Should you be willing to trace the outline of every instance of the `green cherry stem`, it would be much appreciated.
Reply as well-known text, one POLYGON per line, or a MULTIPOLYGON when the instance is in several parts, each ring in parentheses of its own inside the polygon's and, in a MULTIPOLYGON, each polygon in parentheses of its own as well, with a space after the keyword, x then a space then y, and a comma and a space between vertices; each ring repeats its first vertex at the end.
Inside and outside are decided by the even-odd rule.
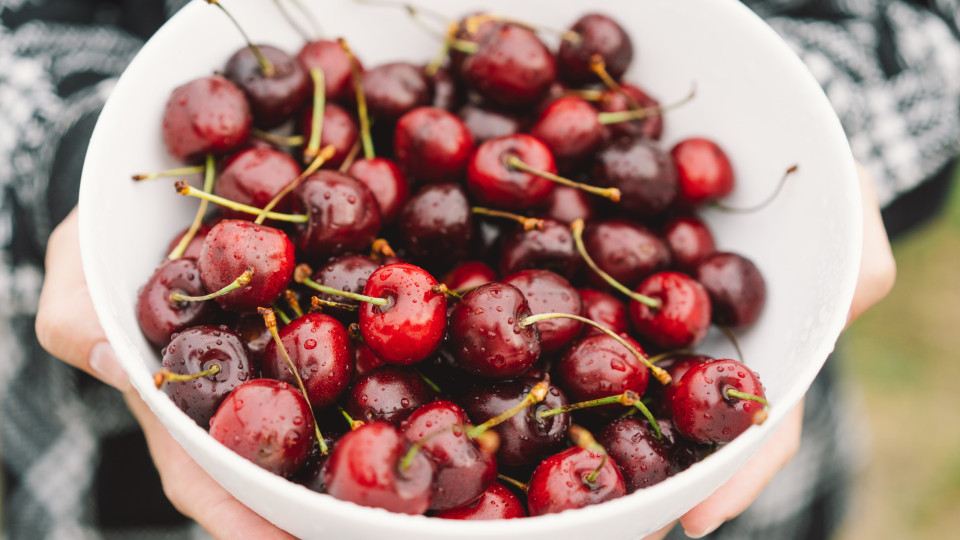
POLYGON ((628 390, 623 393, 596 399, 584 401, 567 405, 544 411, 540 411, 536 413, 538 419, 548 418, 553 416, 582 409, 611 404, 620 404, 626 406, 632 406, 639 401, 640 397, 636 392, 628 390))
MULTIPOLYGON (((175 185, 176 191, 182 195, 195 197, 238 211, 254 215, 261 215, 262 209, 236 202, 208 193, 198 190, 191 186, 187 185, 185 181, 178 181, 175 185)), ((309 220, 309 216, 302 214, 284 214, 272 212, 267 212, 266 217, 273 220, 295 223, 305 223, 309 220)))
POLYGON ((240 288, 247 286, 250 282, 254 273, 254 268, 249 268, 232 282, 219 290, 202 296, 191 296, 176 292, 172 293, 169 298, 169 301, 174 303, 181 302, 200 302, 210 300, 226 294, 240 288))
POLYGON ((625 111, 605 112, 598 113, 597 118, 600 123, 606 125, 642 119, 662 114, 685 104, 692 100, 696 94, 696 85, 694 85, 689 94, 677 102, 663 106, 657 106, 641 108, 637 108, 625 111))
POLYGON ((164 368, 154 375, 154 382, 157 389, 159 389, 167 382, 184 382, 194 380, 200 378, 213 376, 221 372, 221 366, 215 362, 207 369, 197 373, 184 375, 172 372, 164 368))
POLYGON ((798 170, 798 165, 794 164, 787 169, 774 190, 769 196, 759 203, 749 207, 733 207, 720 202, 714 202, 711 206, 721 211, 733 213, 749 213, 761 210, 767 206, 778 197, 789 176, 798 170))
POLYGON ((511 477, 507 476, 503 474, 498 474, 498 479, 509 484, 510 484, 519 489, 524 493, 527 493, 529 488, 528 484, 522 482, 511 477))
POLYGON ((274 302, 273 309, 276 315, 281 321, 285 325, 290 324, 292 319, 281 309, 277 302, 274 302))
POLYGON ((603 188, 574 181, 549 172, 533 168, 515 156, 509 156, 506 160, 507 165, 513 168, 554 182, 563 185, 574 188, 599 196, 606 198, 614 202, 619 202, 622 194, 618 188, 603 188))
MULTIPOLYGON (((336 149, 334 145, 329 145, 324 147, 309 166, 274 196, 263 209, 259 209, 257 213, 257 218, 253 221, 257 224, 262 224, 267 218, 276 219, 270 216, 272 209, 285 197, 290 193, 306 178, 318 170, 325 162, 333 157, 336 149)), ((308 221, 309 217, 304 215, 305 219, 301 223, 308 221)))
POLYGON ((591 58, 590 63, 590 69, 595 72, 598 76, 609 89, 623 96, 632 110, 639 110, 643 108, 630 94, 626 93, 620 85, 614 78, 610 76, 606 68, 605 62, 602 56, 598 54, 594 54, 591 58))
POLYGON ((354 87, 360 124, 361 138, 364 155, 365 159, 373 159, 375 155, 372 139, 370 133, 370 123, 366 100, 363 89, 359 64, 351 49, 345 39, 338 37, 338 42, 348 58, 350 65, 352 81, 354 87))
POLYGON ((323 121, 325 109, 325 90, 324 73, 322 69, 315 67, 310 70, 310 75, 314 85, 313 108, 311 122, 311 134, 307 146, 304 150, 303 157, 305 162, 309 163, 316 159, 320 150, 323 121))
POLYGON ((358 306, 322 299, 314 295, 311 299, 311 312, 322 312, 323 306, 336 308, 347 311, 358 311, 358 306))
POLYGON ((310 41, 312 37, 309 32, 302 28, 297 20, 289 12, 283 4, 283 0, 273 0, 274 4, 283 17, 294 31, 305 41, 310 41))
POLYGON ((182 176, 204 172, 205 166, 199 165, 201 166, 195 166, 172 169, 164 171, 152 173, 144 173, 132 175, 132 180, 139 181, 159 178, 164 177, 171 177, 182 176))
MULTIPOLYGON (((181 257, 201 226, 208 207, 208 202, 203 200, 198 208, 193 221, 187 231, 183 236, 175 247, 168 256, 168 260, 174 260, 181 257)), ((205 172, 204 187, 204 192, 211 193, 215 182, 215 161, 212 154, 208 154, 204 168, 205 172)))
POLYGON ((369 303, 380 306, 384 306, 388 304, 388 300, 384 298, 377 298, 341 290, 320 284, 311 279, 310 276, 313 272, 310 266, 306 264, 301 264, 296 267, 294 274, 294 281, 312 288, 320 292, 369 303))
POLYGON ((588 484, 592 484, 596 481, 597 477, 607 461, 608 455, 604 447, 598 443, 589 431, 582 427, 576 424, 572 424, 568 431, 568 436, 575 445, 586 450, 601 454, 602 458, 600 463, 597 468, 588 475, 584 480, 588 484))
POLYGON ((298 147, 304 145, 304 139, 302 135, 283 136, 264 131, 258 128, 252 128, 251 134, 256 138, 278 146, 293 147, 298 147))
POLYGON ((238 22, 227 9, 222 6, 217 0, 204 0, 209 4, 217 6, 232 22, 241 34, 249 47, 257 59, 260 65, 263 76, 269 78, 275 76, 275 67, 262 53, 258 47, 254 44, 238 22))
POLYGON ((544 221, 542 219, 526 217, 518 214, 499 210, 482 207, 472 207, 471 211, 475 214, 512 220, 521 224, 525 231, 536 230, 543 230, 544 221))
POLYGON ((448 288, 446 284, 442 283, 436 285, 431 288, 432 292, 439 294, 443 294, 452 298, 458 301, 462 301, 462 295, 456 291, 448 288))
POLYGON ((642 413, 647 420, 652 428, 657 439, 662 441, 662 434, 658 423, 646 404, 639 400, 632 405, 642 413))
POLYGON ((577 219, 569 225, 578 251, 590 268, 609 284, 616 289, 632 299, 653 309, 660 309, 662 306, 662 301, 658 299, 649 297, 632 291, 601 269, 593 260, 588 253, 583 242, 582 236, 583 236, 584 223, 582 219, 577 219))
POLYGON ((473 428, 467 432, 468 437, 474 440, 489 429, 508 420, 528 407, 534 404, 542 402, 545 398, 550 386, 549 380, 545 379, 537 383, 533 388, 519 403, 496 416, 473 428))
POLYGON ((300 305, 295 292, 290 289, 286 289, 283 294, 285 300, 298 318, 304 315, 304 313, 300 305))
POLYGON ((754 401, 759 403, 765 406, 765 407, 769 407, 769 402, 763 397, 757 396, 752 394, 748 394, 731 388, 725 390, 726 397, 731 398, 735 398, 754 401))
POLYGON ((337 405, 337 408, 341 414, 345 419, 350 427, 351 430, 356 430, 363 426, 365 422, 357 420, 354 420, 351 416, 341 405, 337 405))

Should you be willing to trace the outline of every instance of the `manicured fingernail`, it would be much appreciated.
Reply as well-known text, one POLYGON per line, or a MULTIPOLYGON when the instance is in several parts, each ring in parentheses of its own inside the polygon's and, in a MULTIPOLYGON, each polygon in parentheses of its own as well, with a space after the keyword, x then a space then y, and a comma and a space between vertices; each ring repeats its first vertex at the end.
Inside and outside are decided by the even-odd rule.
POLYGON ((103 341, 96 344, 91 351, 89 361, 91 369, 98 378, 104 382, 124 392, 129 385, 129 378, 118 362, 114 351, 108 342, 103 341))
POLYGON ((708 535, 713 532, 721 526, 725 522, 722 520, 711 526, 706 528, 701 532, 692 532, 685 529, 684 532, 689 538, 701 538, 708 535))

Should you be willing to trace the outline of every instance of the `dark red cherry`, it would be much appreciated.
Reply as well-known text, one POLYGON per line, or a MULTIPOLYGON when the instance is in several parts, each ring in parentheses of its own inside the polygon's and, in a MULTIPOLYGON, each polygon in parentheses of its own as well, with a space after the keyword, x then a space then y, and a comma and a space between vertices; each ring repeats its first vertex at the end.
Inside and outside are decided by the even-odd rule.
POLYGON ((507 488, 498 482, 492 482, 475 503, 458 508, 437 512, 432 516, 443 519, 470 520, 484 520, 507 519, 527 517, 526 509, 520 499, 507 488))
POLYGON ((359 325, 364 341, 377 356, 387 363, 407 365, 421 361, 435 352, 445 336, 447 324, 447 302, 444 294, 434 288, 439 284, 430 274, 421 268, 407 263, 396 263, 380 267, 369 278, 363 292, 367 296, 386 299, 388 304, 382 306, 366 302, 360 306, 359 325))
MULTIPOLYGON (((313 273, 312 279, 317 283, 342 291, 358 294, 362 293, 369 277, 381 264, 369 256, 355 253, 351 253, 334 257, 313 273)), ((323 300, 359 307, 361 301, 353 299, 321 292, 315 292, 316 296, 323 300)), ((356 320, 358 316, 355 311, 351 312, 333 307, 323 307, 324 311, 338 316, 356 320)))
POLYGON ((763 387, 756 375, 746 365, 731 359, 720 359, 712 362, 707 362, 691 367, 676 384, 672 401, 673 421, 678 432, 684 437, 698 443, 722 443, 731 441, 752 425, 762 423, 766 418, 766 406, 759 402, 730 395, 730 391, 765 398, 763 387))
POLYGON ((355 351, 356 367, 355 376, 357 377, 365 374, 377 368, 386 364, 373 353, 365 343, 361 340, 354 347, 355 351))
POLYGON ((393 223, 410 196, 410 182, 393 161, 385 158, 375 157, 370 159, 365 158, 357 159, 346 172, 368 187, 376 199, 380 212, 382 225, 393 223))
POLYGON ((210 422, 210 433, 212 437, 244 458, 273 473, 285 477, 293 475, 305 462, 313 442, 313 421, 309 406, 299 390, 286 383, 269 379, 255 379, 237 387, 224 401, 210 422))
POLYGON ((670 474, 674 475, 688 468, 693 464, 702 460, 716 449, 716 444, 699 444, 691 441, 679 435, 671 419, 663 418, 657 418, 662 437, 662 445, 667 452, 670 462, 670 474))
POLYGON ((532 168, 550 173, 556 173, 556 165, 552 154, 544 144, 534 137, 524 134, 516 134, 492 139, 480 145, 469 161, 467 172, 467 185, 470 192, 482 205, 513 210, 523 210, 545 205, 548 196, 554 188, 554 182, 515 168, 507 164, 507 158, 516 157, 532 168))
MULTIPOLYGON (((341 165, 359 138, 359 129, 355 120, 345 109, 335 103, 325 103, 320 140, 320 149, 333 144, 335 150, 333 156, 324 163, 325 168, 335 168, 341 165)), ((304 141, 308 142, 312 134, 313 108, 311 103, 304 108, 300 118, 300 126, 304 141)))
MULTIPOLYGON (((560 389, 551 384, 543 401, 528 407, 504 422, 492 428, 500 437, 500 446, 496 456, 500 464, 510 466, 533 464, 561 448, 570 424, 570 413, 565 413, 541 418, 536 413, 568 405, 568 400, 560 389)), ((461 404, 474 424, 478 425, 506 411, 522 401, 540 380, 526 377, 473 387, 462 397, 461 404)))
POLYGON ((598 452, 578 447, 571 447, 546 459, 538 465, 531 477, 527 493, 528 510, 531 516, 538 516, 588 506, 621 497, 627 493, 623 477, 614 460, 608 457, 604 463, 604 456, 598 452), (591 482, 589 476, 599 468, 599 473, 591 482))
POLYGON ((436 481, 434 497, 430 509, 435 510, 447 510, 474 503, 497 477, 496 459, 493 455, 482 450, 467 434, 469 419, 460 407, 450 401, 434 401, 419 408, 403 422, 401 429, 408 440, 422 444, 422 448, 434 463, 436 471, 436 481))
POLYGON ((398 426, 417 409, 433 400, 433 396, 429 388, 415 370, 405 367, 386 365, 367 372, 359 377, 347 394, 345 408, 354 419, 367 422, 374 421, 382 421, 398 426))
MULTIPOLYGON (((669 269, 671 261, 671 254, 666 244, 656 235, 646 228, 626 219, 610 219, 589 223, 584 230, 584 244, 588 253, 600 268, 622 284, 630 288, 636 287, 642 280, 656 272, 669 269)), ((593 286, 603 288, 607 286, 606 281, 594 272, 590 272, 589 281, 593 286)))
MULTIPOLYGON (((340 44, 335 40, 317 40, 306 43, 297 55, 297 59, 307 73, 314 67, 322 69, 324 76, 325 96, 327 100, 343 101, 353 96, 350 61, 340 44)), ((361 72, 364 70, 357 60, 361 72)), ((310 92, 312 92, 312 82, 310 82, 310 92)))
POLYGON ((581 266, 582 259, 576 249, 570 228, 551 219, 544 219, 542 230, 533 229, 527 230, 519 226, 501 240, 499 270, 502 275, 509 275, 523 270, 539 268, 553 271, 568 279, 572 279, 581 266))
POLYGON ((725 152, 713 141, 703 138, 690 138, 679 142, 670 151, 677 173, 680 190, 680 201, 687 206, 697 206, 723 197, 729 194, 734 186, 734 174, 732 166, 725 152))
POLYGON ((595 212, 594 207, 589 194, 579 189, 558 184, 549 195, 544 209, 540 212, 540 216, 568 225, 577 219, 581 219, 588 223, 593 219, 595 212))
POLYGON ((429 77, 432 87, 432 92, 433 98, 431 102, 432 107, 443 109, 451 112, 456 110, 464 100, 463 92, 459 81, 449 68, 441 67, 434 75, 429 77))
MULTIPOLYGON (((533 315, 545 313, 564 313, 578 316, 582 314, 582 302, 574 287, 565 278, 548 270, 532 269, 515 273, 504 278, 503 282, 517 287, 526 299, 533 315)), ((557 318, 536 322, 540 332, 543 352, 549 354, 562 350, 581 333, 583 325, 580 321, 566 318, 557 318)))
MULTIPOLYGON (((627 306, 618 298, 608 293, 592 289, 581 288, 576 290, 581 298, 583 305, 583 316, 601 324, 618 334, 622 334, 628 332, 627 306)), ((591 326, 586 326, 584 336, 601 335, 601 331, 591 326)))
MULTIPOLYGON (((660 106, 659 102, 651 97, 638 87, 630 84, 621 83, 621 92, 610 90, 605 91, 598 103, 600 112, 622 112, 634 109, 626 96, 630 96, 642 109, 654 109, 660 106)), ((613 123, 605 125, 612 135, 616 137, 624 137, 643 138, 657 140, 661 138, 664 126, 663 114, 655 114, 641 119, 613 123)))
POLYGON ((692 367, 705 362, 713 361, 713 358, 704 355, 684 354, 672 356, 657 364, 658 366, 666 370, 674 384, 663 386, 655 385, 650 387, 653 391, 650 393, 657 398, 653 401, 666 416, 672 416, 672 399, 675 392, 676 386, 675 382, 680 380, 685 373, 692 367))
POLYGON ((265 325, 263 317, 258 313, 251 312, 242 314, 238 317, 236 322, 232 326, 233 330, 239 335, 247 347, 248 357, 255 368, 255 372, 259 373, 263 358, 268 345, 274 341, 271 333, 265 325))
POLYGON ((607 136, 604 126, 599 122, 596 109, 584 99, 574 96, 565 96, 550 103, 543 111, 530 129, 530 134, 544 143, 551 151, 561 172, 575 169, 592 158, 607 136))
POLYGON ((235 388, 256 376, 252 363, 248 360, 246 348, 240 337, 226 327, 209 325, 190 328, 174 335, 161 354, 163 368, 175 374, 190 375, 206 371, 216 364, 221 370, 216 374, 188 381, 169 381, 162 388, 175 404, 202 427, 206 429, 221 403, 235 388))
POLYGON ((207 291, 217 291, 231 283, 250 268, 254 270, 253 276, 247 285, 216 298, 216 302, 224 309, 230 311, 251 311, 261 306, 269 306, 288 286, 293 276, 295 252, 293 244, 283 231, 244 220, 223 220, 215 226, 205 238, 198 261, 201 278, 207 291))
POLYGON ((633 57, 633 46, 629 35, 616 21, 602 14, 591 13, 582 17, 569 29, 577 34, 578 39, 564 39, 561 43, 557 56, 558 70, 562 79, 572 85, 580 85, 599 82, 599 78, 591 68, 591 60, 595 54, 603 59, 608 73, 615 79, 620 79, 629 67, 633 57))
POLYGON ((425 182, 430 183, 453 182, 461 179, 474 148, 474 141, 471 133, 459 118, 447 111, 432 107, 421 107, 406 114, 398 120, 394 134, 394 156, 398 164, 412 182, 425 182))
POLYGON ((484 263, 479 261, 469 261, 459 265, 449 272, 441 281, 451 290, 457 291, 461 290, 465 291, 497 280, 497 276, 493 269, 484 263))
POLYGON ((307 73, 294 57, 279 49, 266 45, 258 45, 259 52, 272 64, 274 71, 269 77, 265 75, 257 58, 250 47, 244 47, 236 52, 228 61, 225 68, 224 75, 244 91, 249 101, 255 124, 264 129, 270 129, 281 125, 299 109, 306 99, 310 90, 307 73))
POLYGON ((363 506, 383 508, 389 511, 410 514, 423 514, 430 506, 432 500, 434 476, 432 464, 423 452, 418 452, 406 467, 402 462, 410 445, 396 427, 383 422, 372 422, 344 435, 333 449, 324 472, 327 493, 338 499, 350 501, 363 506))
POLYGON ((628 493, 654 485, 668 478, 671 473, 671 465, 668 452, 657 438, 648 421, 634 417, 627 417, 614 420, 598 433, 597 440, 605 449, 618 466, 623 476, 628 493))
POLYGON ((520 117, 508 111, 497 110, 480 104, 472 103, 467 103, 457 113, 472 134, 477 144, 481 144, 491 139, 508 135, 512 135, 523 131, 524 125, 520 117))
POLYGON ((695 273, 697 265, 704 259, 716 251, 716 245, 712 234, 704 222, 694 215, 687 215, 677 217, 671 220, 664 226, 663 237, 673 255, 673 266, 678 270, 691 274, 695 273))
POLYGON ((155 345, 164 346, 170 341, 171 335, 186 328, 210 322, 215 314, 212 305, 208 302, 174 302, 170 300, 171 294, 175 292, 189 296, 202 296, 208 293, 202 283, 196 261, 188 257, 172 260, 167 260, 157 268, 151 277, 139 292, 136 309, 138 322, 145 336, 155 345))
POLYGON ((406 113, 416 108, 433 104, 430 83, 422 67, 403 62, 396 62, 378 66, 364 72, 362 78, 363 91, 370 114, 380 121, 393 122, 406 113))
POLYGON ((166 104, 162 126, 163 137, 168 153, 183 161, 193 161, 208 153, 223 154, 241 147, 249 137, 252 124, 250 106, 243 92, 233 83, 221 76, 215 75, 193 80, 175 89, 166 104))
MULTIPOLYGON (((199 258, 201 247, 206 236, 210 231, 222 219, 219 215, 211 219, 202 223, 194 235, 188 243, 180 258, 190 258, 195 259, 199 258)), ((183 237, 188 232, 189 227, 179 233, 168 245, 166 253, 171 253, 178 245, 183 237)))
POLYGON ((519 322, 532 314, 529 304, 521 291, 515 286, 500 281, 482 285, 468 292, 454 308, 449 317, 449 336, 452 351, 460 367, 470 372, 490 378, 507 378, 522 374, 535 364, 541 354, 541 338, 537 325, 520 326, 519 322))
MULTIPOLYGON (((577 341, 565 352, 554 366, 556 382, 573 402, 586 401, 623 393, 629 390, 642 397, 649 381, 649 370, 621 344, 606 334, 585 337, 577 341)), ((623 334, 623 338, 642 354, 644 353, 640 345, 628 336, 623 334)))
POLYGON ((460 69, 463 78, 467 86, 488 101, 506 107, 521 107, 535 104, 543 97, 556 78, 556 62, 549 50, 532 30, 513 24, 501 24, 494 27, 479 40, 477 50, 464 59, 460 69))
MULTIPOLYGON (((280 338, 306 389, 311 405, 317 409, 333 403, 346 391, 353 377, 355 359, 350 339, 344 325, 330 315, 319 313, 309 313, 292 320, 279 331, 280 338)), ((262 368, 264 376, 293 384, 297 384, 275 341, 267 347, 262 368)))
MULTIPOLYGON (((229 159, 214 184, 213 193, 229 200, 259 208, 263 208, 291 182, 300 175, 301 169, 293 158, 279 151, 267 149, 252 148, 237 153, 229 159)), ((253 215, 224 208, 222 211, 224 216, 231 219, 255 219, 253 215)), ((274 208, 274 212, 289 213, 291 206, 291 198, 287 195, 274 208)))
POLYGON ((726 252, 718 252, 708 256, 696 266, 696 277, 709 294, 712 306, 714 320, 733 329, 741 330, 752 326, 757 320, 762 312, 766 297, 766 286, 762 275, 753 262, 738 254, 726 252))
POLYGON ((621 195, 620 205, 626 210, 635 214, 635 218, 646 221, 652 219, 670 207, 678 197, 679 187, 676 171, 670 155, 660 150, 654 142, 641 139, 619 139, 602 149, 597 155, 593 172, 597 184, 620 189, 621 195))
POLYGON ((634 300, 630 302, 629 309, 631 321, 635 330, 643 337, 663 349, 675 349, 695 346, 703 340, 710 325, 711 313, 711 305, 709 297, 702 285, 687 275, 674 272, 660 272, 647 278, 637 287, 636 292, 647 297, 659 299, 663 305, 658 309, 654 309, 634 300))
POLYGON ((369 247, 379 232, 381 223, 377 202, 370 190, 362 183, 350 176, 334 171, 322 170, 307 177, 295 190, 294 210, 301 210, 309 215, 309 223, 298 225, 297 247, 312 258, 318 259, 353 251, 360 251, 369 247))
POLYGON ((473 231, 473 216, 470 202, 463 188, 459 184, 445 183, 424 186, 403 206, 398 223, 401 238, 405 247, 414 260, 432 269, 445 269, 466 258, 473 231))

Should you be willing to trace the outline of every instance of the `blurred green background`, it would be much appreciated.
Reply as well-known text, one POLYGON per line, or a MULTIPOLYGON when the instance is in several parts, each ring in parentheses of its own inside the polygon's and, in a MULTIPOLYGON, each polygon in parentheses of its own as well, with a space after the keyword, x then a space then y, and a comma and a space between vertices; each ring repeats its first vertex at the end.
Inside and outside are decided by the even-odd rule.
POLYGON ((893 242, 898 271, 897 283, 889 296, 850 327, 846 340, 844 366, 851 392, 862 402, 862 419, 871 438, 865 466, 858 479, 853 496, 851 512, 839 540, 956 538, 960 527, 960 191, 955 180, 947 210, 934 221, 893 242))

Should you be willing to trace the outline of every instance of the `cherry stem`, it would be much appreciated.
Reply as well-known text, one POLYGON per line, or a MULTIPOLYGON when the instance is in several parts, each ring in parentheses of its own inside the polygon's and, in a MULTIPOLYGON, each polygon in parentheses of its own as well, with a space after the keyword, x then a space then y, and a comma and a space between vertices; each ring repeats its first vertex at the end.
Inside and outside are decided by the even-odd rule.
POLYGON ((519 489, 524 493, 527 493, 529 488, 528 484, 527 484, 503 474, 498 474, 498 479, 511 485, 519 489))
POLYGON ((338 405, 336 406, 341 414, 346 420, 352 431, 361 428, 365 423, 362 421, 354 420, 342 406, 338 405))
POLYGON ((798 170, 798 165, 794 164, 787 169, 774 190, 768 197, 756 205, 748 207, 733 207, 720 202, 715 202, 711 205, 717 209, 725 212, 738 213, 749 213, 761 210, 774 201, 782 190, 789 176, 798 170))
POLYGON ((527 217, 514 213, 482 207, 471 207, 474 214, 503 218, 515 221, 521 224, 525 231, 535 230, 542 231, 543 229, 544 221, 541 219, 527 217))
POLYGON ((414 368, 414 370, 424 382, 428 386, 435 392, 442 393, 442 389, 433 381, 425 375, 418 369, 414 368))
POLYGON ((370 127, 369 116, 361 78, 360 67, 356 58, 345 39, 338 37, 338 42, 348 58, 350 63, 351 75, 356 97, 359 121, 360 121, 361 139, 363 147, 364 155, 366 159, 373 159, 375 155, 372 139, 370 133, 370 127))
POLYGON ((263 76, 269 78, 275 76, 275 67, 262 53, 258 47, 254 45, 249 37, 238 22, 227 9, 222 6, 217 0, 206 0, 207 3, 218 7, 232 22, 241 34, 249 47, 257 59, 260 65, 263 76))
POLYGON ((183 294, 179 292, 173 292, 169 297, 169 301, 174 303, 181 302, 200 302, 210 300, 226 294, 243 287, 247 286, 250 282, 254 273, 254 268, 249 268, 232 282, 219 290, 202 296, 191 296, 183 294))
POLYGON ((587 484, 594 484, 600 472, 607 462, 608 455, 604 447, 598 443, 589 431, 582 427, 576 424, 572 424, 568 431, 568 435, 575 445, 586 450, 601 454, 602 458, 598 467, 587 476, 584 480, 587 484))
MULTIPOLYGON (((602 112, 597 115, 598 121, 602 124, 606 125, 629 121, 638 120, 659 115, 683 105, 689 102, 695 97, 697 89, 695 83, 689 94, 680 100, 669 105, 646 107, 624 111, 608 112, 602 112)), ((628 94, 624 94, 629 100, 628 94)))
POLYGON ((304 313, 300 305, 296 293, 292 290, 288 289, 284 291, 284 297, 287 303, 294 312, 297 317, 303 316, 304 313))
POLYGON ((256 138, 277 146, 294 147, 298 147, 304 145, 304 140, 303 136, 299 135, 284 136, 270 133, 254 127, 251 131, 252 135, 256 138))
POLYGON ((358 311, 358 306, 322 299, 316 296, 311 296, 311 312, 322 312, 322 306, 332 307, 348 311, 358 311))
POLYGON ((508 165, 514 168, 554 182, 581 190, 596 195, 607 198, 614 202, 619 202, 622 194, 618 188, 602 188, 581 183, 544 171, 533 168, 515 156, 510 156, 505 160, 508 165))
POLYGON ((443 294, 450 297, 454 298, 458 301, 462 301, 462 296, 457 292, 448 288, 446 284, 440 283, 442 284, 434 285, 431 289, 433 293, 439 294, 443 294))
POLYGON ((662 361, 675 356, 683 354, 690 354, 691 351, 688 349, 678 349, 664 352, 654 356, 648 358, 652 364, 656 364, 662 361))
POLYGON ((282 0, 274 0, 274 3, 280 13, 294 31, 305 41, 310 41, 312 38, 309 32, 308 32, 301 27, 298 22, 288 11, 284 6, 282 0))
POLYGON ((164 171, 151 173, 144 173, 132 175, 132 180, 139 181, 164 177, 169 177, 182 176, 204 172, 205 166, 199 165, 201 166, 195 166, 172 169, 164 171))
POLYGON ((635 409, 640 411, 648 421, 652 428, 657 439, 662 441, 662 434, 658 423, 646 404, 639 400, 632 405, 636 408, 635 409))
POLYGON ((650 370, 654 377, 664 385, 670 384, 672 380, 669 374, 661 368, 652 364, 648 359, 622 337, 603 325, 592 320, 581 316, 563 313, 543 313, 541 314, 531 315, 523 319, 518 323, 520 327, 525 327, 544 320, 559 318, 564 318, 576 320, 594 327, 606 334, 622 345, 634 356, 650 370))
POLYGON ((583 242, 582 238, 584 226, 584 221, 578 218, 571 223, 570 227, 577 249, 581 256, 593 271, 614 288, 632 299, 653 309, 658 309, 662 308, 662 300, 646 296, 631 290, 619 282, 600 268, 593 260, 588 253, 583 242))
MULTIPOLYGON (((262 224, 266 218, 270 217, 271 210, 300 184, 302 180, 315 172, 328 160, 334 156, 336 149, 334 145, 328 145, 321 150, 319 154, 310 165, 273 197, 264 208, 259 210, 257 217, 254 222, 257 224, 262 224)), ((305 219, 301 223, 309 220, 309 216, 305 216, 305 219)))
POLYGON ((381 259, 389 257, 396 257, 396 253, 392 248, 387 240, 383 238, 376 238, 372 244, 371 249, 371 257, 381 259))
POLYGON ((413 444, 405 455, 400 464, 400 469, 403 471, 407 471, 412 464, 412 462, 416 455, 429 440, 431 440, 437 436, 449 432, 447 431, 457 433, 457 430, 463 430, 464 426, 459 424, 454 424, 454 425, 437 429, 427 434, 422 438, 414 443, 413 444))
POLYGON ((342 173, 347 173, 347 172, 356 159, 361 149, 361 141, 357 140, 351 148, 344 160, 339 167, 338 171, 342 173))
POLYGON ((541 25, 537 25, 524 21, 506 16, 497 14, 482 13, 470 16, 465 19, 463 25, 465 30, 470 34, 474 34, 478 31, 481 24, 488 21, 496 21, 503 22, 519 26, 531 31, 545 31, 559 36, 564 40, 574 43, 579 43, 581 39, 580 35, 576 32, 571 30, 564 30, 552 27, 541 25))
MULTIPOLYGON (((202 191, 196 189, 186 184, 186 182, 181 180, 175 184, 177 191, 182 195, 196 197, 237 211, 255 215, 259 215, 262 211, 262 209, 236 202, 202 191)), ((302 214, 284 214, 272 212, 267 212, 266 217, 273 220, 295 223, 305 223, 309 220, 309 216, 302 214)))
POLYGON ((214 363, 207 370, 192 374, 180 374, 169 371, 166 368, 162 369, 154 375, 154 382, 157 389, 159 389, 167 382, 184 382, 215 375, 221 372, 223 368, 218 364, 214 363))
POLYGON ((604 92, 599 90, 583 89, 567 89, 562 93, 566 96, 571 96, 578 97, 587 101, 599 101, 603 98, 604 92))
POLYGON ((731 388, 725 389, 725 394, 727 398, 735 398, 754 401, 760 403, 766 407, 769 407, 769 402, 763 397, 755 395, 742 392, 731 388))
POLYGON ((467 436, 472 439, 475 439, 489 429, 508 420, 531 405, 542 402, 545 398, 550 386, 549 379, 545 379, 538 382, 533 388, 519 403, 467 432, 467 436))
MULTIPOLYGON (((207 211, 208 201, 202 201, 189 228, 168 256, 168 260, 174 260, 181 257, 201 226, 207 211)), ((204 192, 208 193, 212 192, 213 187, 215 180, 215 161, 212 154, 208 154, 204 168, 205 172, 204 187, 204 192)))
POLYGON ((437 11, 427 8, 400 1, 386 0, 354 0, 356 3, 370 5, 396 7, 404 9, 414 22, 427 32, 441 39, 444 39, 441 34, 422 20, 421 14, 429 16, 439 21, 446 23, 450 22, 447 16, 437 11))
POLYGON ((607 87, 611 90, 618 93, 624 97, 632 110, 639 110, 643 108, 630 94, 626 93, 616 80, 611 77, 606 69, 605 61, 602 56, 598 54, 594 54, 591 58, 590 63, 590 69, 596 73, 607 87))
POLYGON ((620 394, 580 402, 567 405, 544 411, 540 411, 536 413, 537 419, 542 419, 582 409, 611 404, 620 404, 626 406, 632 406, 639 401, 640 397, 636 392, 628 390, 620 394))
POLYGON ((456 35, 458 28, 456 23, 450 22, 448 26, 447 34, 435 56, 425 68, 424 73, 429 77, 433 77, 439 70, 448 56, 452 47, 452 43, 456 40, 456 35))
POLYGON ((276 314, 284 325, 290 324, 291 319, 280 307, 275 301, 273 305, 273 309, 276 314))
POLYGON ((743 353, 735 334, 730 327, 724 324, 717 323, 717 325, 734 347, 738 356, 738 360, 743 364, 744 358, 743 353))
POLYGON ((311 122, 311 134, 308 144, 303 153, 304 161, 308 163, 316 159, 320 149, 324 115, 325 109, 325 90, 324 73, 321 68, 315 67, 310 70, 310 75, 314 85, 313 106, 311 122))
POLYGON ((296 267, 294 274, 294 280, 299 283, 306 285, 320 292, 348 298, 381 306, 388 305, 388 300, 384 298, 378 298, 350 292, 337 289, 320 284, 312 280, 309 276, 313 273, 310 266, 306 264, 301 264, 296 267))
POLYGON ((314 424, 314 430, 319 446, 322 455, 326 455, 329 450, 320 431, 312 405, 299 371, 293 363, 278 333, 275 315, 273 309, 260 307, 258 311, 263 317, 266 326, 272 337, 286 364, 296 381, 301 393, 306 401, 314 424))
POLYGON ((321 25, 319 23, 312 10, 308 8, 299 0, 290 0, 304 16, 307 20, 312 30, 314 36, 318 36, 322 35, 321 25))

